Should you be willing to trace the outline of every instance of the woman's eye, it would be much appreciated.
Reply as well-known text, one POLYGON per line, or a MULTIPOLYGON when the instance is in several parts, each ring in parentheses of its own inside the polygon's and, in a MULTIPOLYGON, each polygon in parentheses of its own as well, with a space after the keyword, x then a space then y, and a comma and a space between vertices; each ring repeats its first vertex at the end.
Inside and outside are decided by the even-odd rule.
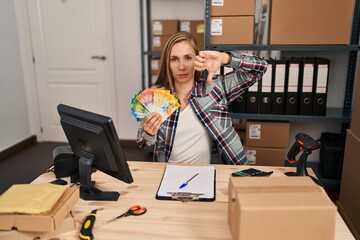
POLYGON ((170 59, 171 62, 176 62, 178 60, 175 58, 170 59))
POLYGON ((185 57, 186 62, 187 61, 191 61, 192 59, 192 57, 188 56, 190 57, 185 57))

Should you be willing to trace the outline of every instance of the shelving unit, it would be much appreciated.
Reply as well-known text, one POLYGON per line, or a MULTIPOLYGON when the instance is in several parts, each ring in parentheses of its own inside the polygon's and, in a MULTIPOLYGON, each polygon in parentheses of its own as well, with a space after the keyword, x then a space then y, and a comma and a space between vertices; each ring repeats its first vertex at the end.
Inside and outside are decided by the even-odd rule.
POLYGON ((329 108, 328 107, 326 116, 317 116, 295 115, 283 115, 265 114, 261 114, 239 113, 230 113, 231 117, 241 119, 262 120, 285 121, 297 121, 302 122, 306 121, 311 122, 321 122, 350 123, 350 116, 344 116, 341 108, 329 108))
MULTIPOLYGON (((326 116, 283 115, 261 114, 235 113, 231 113, 232 118, 259 120, 293 121, 298 122, 308 121, 311 122, 321 122, 342 123, 342 132, 344 133, 351 120, 351 112, 353 88, 355 79, 355 70, 357 62, 357 56, 360 49, 359 41, 360 25, 360 20, 358 17, 360 14, 360 0, 356 0, 355 5, 352 32, 351 41, 349 45, 255 45, 257 44, 249 45, 240 44, 238 45, 210 45, 210 0, 204 0, 205 16, 205 32, 204 37, 205 49, 222 51, 233 50, 273 51, 287 51, 312 52, 316 51, 321 52, 349 52, 349 60, 345 82, 345 96, 342 108, 328 108, 326 116)), ((149 63, 153 57, 159 58, 162 52, 154 52, 150 51, 152 46, 151 25, 151 0, 140 0, 141 43, 141 48, 142 60, 141 64, 142 78, 142 88, 150 85, 151 79, 150 75, 151 67, 149 63), (145 51, 144 44, 146 44, 147 51, 145 51), (147 77, 144 75, 148 73, 147 77)))
POLYGON ((314 116, 292 115, 281 115, 259 114, 235 113, 231 113, 232 118, 237 118, 257 120, 267 120, 290 121, 300 121, 323 122, 337 122, 342 124, 342 132, 344 135, 346 130, 351 119, 351 112, 353 88, 355 79, 355 71, 358 51, 360 50, 359 39, 360 26, 359 21, 359 10, 360 0, 356 0, 354 11, 353 23, 351 41, 349 45, 254 45, 246 45, 242 44, 236 45, 210 45, 210 0, 205 0, 205 48, 211 50, 225 51, 232 50, 243 50, 266 51, 315 51, 338 52, 336 51, 349 52, 349 61, 346 80, 345 100, 344 98, 343 108, 328 108, 326 116, 314 116))

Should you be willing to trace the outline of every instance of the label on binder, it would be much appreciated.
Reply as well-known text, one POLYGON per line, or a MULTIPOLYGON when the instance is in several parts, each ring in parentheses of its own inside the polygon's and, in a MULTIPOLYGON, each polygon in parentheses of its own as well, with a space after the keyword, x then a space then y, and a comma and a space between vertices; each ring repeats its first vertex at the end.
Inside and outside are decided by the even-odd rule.
POLYGON ((298 86, 299 68, 299 64, 290 64, 289 73, 288 88, 288 92, 298 92, 298 86))
POLYGON ((314 68, 313 64, 304 64, 304 69, 303 82, 302 91, 305 92, 312 92, 313 84, 313 76, 314 68))
POLYGON ((328 65, 322 64, 320 65, 318 65, 318 73, 317 80, 316 93, 326 93, 327 82, 328 74, 328 65))
POLYGON ((275 77, 276 75, 275 84, 274 92, 277 92, 284 93, 285 77, 285 73, 286 65, 284 64, 280 64, 276 65, 276 72, 275 77))
POLYGON ((266 92, 271 93, 272 77, 272 64, 271 66, 269 63, 268 68, 265 74, 263 75, 262 82, 261 92, 266 92))

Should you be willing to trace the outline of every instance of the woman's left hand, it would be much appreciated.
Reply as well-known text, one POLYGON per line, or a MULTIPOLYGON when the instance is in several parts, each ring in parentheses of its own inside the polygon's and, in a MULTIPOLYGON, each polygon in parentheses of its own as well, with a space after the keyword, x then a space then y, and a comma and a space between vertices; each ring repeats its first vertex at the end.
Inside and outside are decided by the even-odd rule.
POLYGON ((208 76, 206 82, 209 86, 211 84, 212 80, 213 77, 218 70, 221 66, 229 63, 232 57, 228 54, 223 52, 213 51, 200 51, 199 53, 196 57, 194 64, 194 69, 197 71, 202 71, 207 70, 208 72, 208 76))

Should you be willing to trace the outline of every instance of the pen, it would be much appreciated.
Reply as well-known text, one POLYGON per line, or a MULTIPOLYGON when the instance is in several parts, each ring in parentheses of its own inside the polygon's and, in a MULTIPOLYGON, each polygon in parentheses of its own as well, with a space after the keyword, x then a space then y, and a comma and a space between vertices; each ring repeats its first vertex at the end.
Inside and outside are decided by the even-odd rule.
POLYGON ((178 188, 181 189, 188 185, 189 182, 196 177, 199 173, 196 173, 196 174, 184 183, 178 188))

